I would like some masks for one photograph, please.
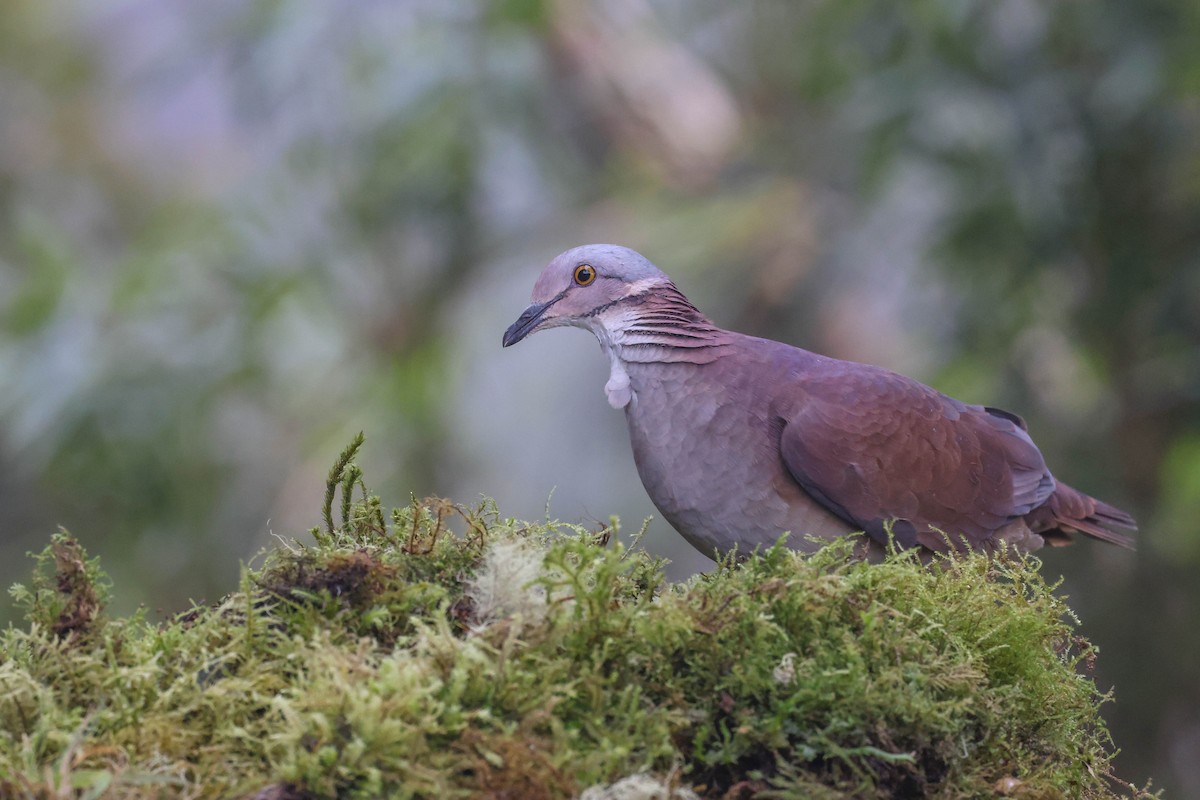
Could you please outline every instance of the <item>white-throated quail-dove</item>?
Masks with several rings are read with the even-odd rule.
[[[991,552],[1003,542],[1022,550],[1069,543],[1076,532],[1131,549],[1134,540],[1113,528],[1137,529],[1132,516],[1055,480],[1019,416],[999,409],[960,402],[914,380],[879,367],[830,358],[778,342],[721,330],[696,309],[663,272],[634,250],[596,243],[567,250],[549,263],[535,284],[531,304],[504,334],[503,346],[513,345],[535,331],[566,325],[591,330],[611,363],[605,391],[611,406],[625,411],[636,467],[652,502],[687,541],[709,556],[771,544],[790,531],[789,547],[812,549],[806,535],[824,539],[864,530],[877,551],[886,541],[889,527],[898,545],[937,551],[967,548]]]

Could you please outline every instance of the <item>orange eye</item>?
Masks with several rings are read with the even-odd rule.
[[[596,277],[596,271],[592,266],[585,264],[581,264],[575,268],[574,275],[574,280],[577,285],[582,286],[586,286],[592,283]]]

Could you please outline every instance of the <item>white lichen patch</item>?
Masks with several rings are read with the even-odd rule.
[[[699,800],[699,796],[687,787],[672,787],[668,781],[651,775],[642,773],[629,776],[609,785],[599,785],[590,787],[579,794],[579,800]]]
[[[773,677],[776,683],[783,685],[789,685],[795,682],[796,674],[794,663],[796,657],[796,653],[789,652],[782,657],[779,664],[773,669]]]
[[[536,582],[542,574],[544,555],[543,550],[524,540],[514,539],[494,542],[490,545],[476,574],[467,584],[466,594],[473,602],[473,617],[477,625],[485,625],[498,620],[520,617],[525,624],[538,624],[544,619],[547,608],[546,589]]]

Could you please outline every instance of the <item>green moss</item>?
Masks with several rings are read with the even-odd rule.
[[[357,440],[331,471],[324,529],[313,531],[316,545],[294,544],[271,551],[220,604],[195,607],[165,623],[105,617],[106,580],[75,540],[60,532],[40,557],[31,586],[12,589],[28,621],[0,637],[0,751],[0,796],[349,798],[400,797],[567,797],[644,772],[666,777],[662,786],[689,787],[705,797],[1113,797],[1140,793],[1110,775],[1111,742],[1096,708],[1106,700],[1087,674],[1095,653],[1075,632],[1072,614],[1040,576],[1036,559],[953,558],[929,567],[902,553],[876,565],[853,561],[851,541],[836,542],[807,557],[780,546],[677,585],[664,581],[661,562],[620,545],[616,524],[598,533],[559,523],[529,524],[501,518],[489,502],[471,510],[436,498],[385,513],[352,462]],[[340,523],[332,506],[341,487]]]

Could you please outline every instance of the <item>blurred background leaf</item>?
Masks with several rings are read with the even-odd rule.
[[[214,600],[235,584],[238,560],[316,523],[324,471],[353,431],[367,430],[366,469],[384,496],[492,494],[506,514],[539,518],[553,487],[552,514],[584,522],[618,512],[631,524],[653,513],[630,462],[623,421],[602,398],[606,367],[586,336],[561,332],[501,353],[499,334],[522,308],[540,267],[561,249],[588,241],[614,241],[641,249],[721,324],[909,373],[964,399],[1023,413],[1057,475],[1135,512],[1144,526],[1137,556],[1085,544],[1045,556],[1102,653],[1097,681],[1118,691],[1109,711],[1124,776],[1200,797],[1200,368],[1200,6],[1183,0],[1037,4],[1034,0],[764,3],[530,0],[398,3],[298,0],[79,3],[14,0],[0,6],[0,580],[16,581],[57,524],[71,528],[114,574],[118,607],[183,608],[190,598]],[[646,546],[673,558],[676,576],[706,567],[661,520],[653,522]]]

